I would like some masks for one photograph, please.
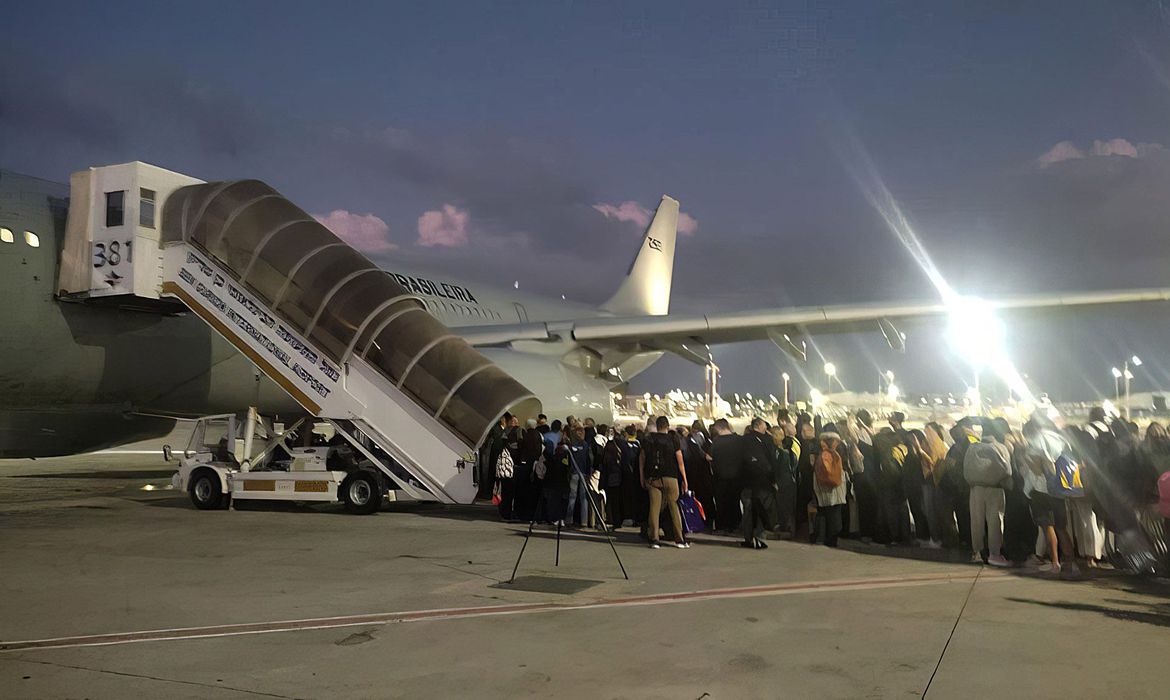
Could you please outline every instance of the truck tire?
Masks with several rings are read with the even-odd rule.
[[[361,515],[372,514],[381,508],[384,496],[381,480],[378,474],[368,470],[360,469],[349,474],[343,481],[341,487],[341,498],[348,512]]]
[[[221,488],[219,476],[211,469],[201,469],[196,471],[192,478],[189,488],[189,492],[192,502],[196,508],[203,510],[212,510],[219,509],[224,501],[224,494]]]

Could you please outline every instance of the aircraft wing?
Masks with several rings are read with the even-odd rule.
[[[900,347],[903,341],[902,327],[946,318],[954,309],[939,301],[923,303],[890,303],[749,310],[718,313],[596,317],[544,323],[531,323],[458,329],[472,344],[495,345],[526,340],[535,341],[569,337],[586,346],[637,346],[694,355],[696,346],[770,339],[783,349],[794,354],[802,353],[801,337],[825,334],[880,331],[892,346]],[[1117,304],[1170,301],[1170,287],[1121,291],[1034,295],[994,300],[979,300],[978,306],[1009,318],[1023,312],[1082,308]]]

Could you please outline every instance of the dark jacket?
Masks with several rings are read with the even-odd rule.
[[[620,487],[623,480],[622,459],[622,452],[618,444],[619,440],[612,440],[603,447],[600,460],[601,468],[601,477],[600,481],[602,490]]]
[[[640,443],[637,439],[625,439],[627,440],[616,441],[621,454],[621,463],[624,475],[629,478],[631,478],[636,482],[638,481],[639,461],[640,452],[641,448]]]
[[[567,443],[560,443],[554,451],[551,458],[546,459],[546,473],[543,483],[545,488],[554,490],[567,491],[569,486],[569,475],[572,469],[568,447]]]
[[[739,479],[741,463],[743,458],[743,437],[733,434],[714,435],[711,443],[712,467],[716,480],[722,482],[733,482]]]
[[[772,486],[777,467],[774,445],[771,436],[753,431],[749,431],[743,438],[743,457],[741,463],[741,474],[745,487],[758,488],[766,488]]]

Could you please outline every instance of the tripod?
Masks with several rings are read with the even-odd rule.
[[[614,544],[613,537],[608,525],[605,521],[604,513],[598,509],[592,493],[589,487],[589,482],[570,456],[569,462],[579,479],[580,487],[584,488],[589,504],[601,524],[609,545],[625,579],[630,580]],[[511,576],[507,583],[513,583],[519,566],[536,523],[537,516],[546,502],[545,490],[542,484],[540,495],[537,500],[527,532]],[[559,566],[559,556],[562,526],[563,518],[556,518],[556,543],[555,566]]]

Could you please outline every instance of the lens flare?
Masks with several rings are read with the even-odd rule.
[[[913,228],[909,220],[889,190],[867,151],[854,134],[850,133],[842,141],[850,147],[851,153],[842,153],[842,160],[868,202],[884,221],[888,230],[906,250],[934,287],[948,310],[949,322],[948,338],[952,349],[978,372],[989,369],[1024,401],[1034,401],[1034,395],[1011,360],[1006,343],[1006,330],[991,305],[979,299],[960,296],[946,280]]]

